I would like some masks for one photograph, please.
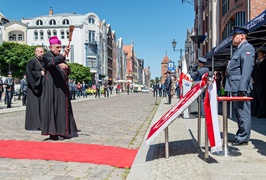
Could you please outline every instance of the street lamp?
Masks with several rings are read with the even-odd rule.
[[[205,41],[207,36],[205,35],[194,35],[189,38],[191,38],[193,42],[198,44],[198,57],[200,57],[200,44],[204,42]]]
[[[179,51],[180,53],[180,60],[182,57],[182,53],[183,49],[176,50],[176,46],[177,42],[176,43],[175,39],[173,39],[172,44],[173,50],[174,52]]]

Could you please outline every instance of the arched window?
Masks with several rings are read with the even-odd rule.
[[[88,20],[90,24],[95,24],[95,19],[90,17],[89,16]]]
[[[67,19],[63,19],[62,24],[65,25],[69,25],[69,20]]]
[[[49,22],[49,25],[56,25],[56,21],[53,19],[52,18]]]
[[[60,31],[61,37],[61,39],[65,39],[65,33],[63,29]]]
[[[34,40],[38,40],[38,31],[36,29],[34,32]]]
[[[51,31],[49,29],[47,32],[47,38],[49,39],[51,36]]]
[[[55,30],[53,30],[53,35],[56,36],[57,36],[57,31]]]
[[[23,41],[23,34],[19,34],[17,35],[18,37],[18,41]]]
[[[43,40],[44,39],[44,35],[43,30],[40,30],[40,39]]]
[[[39,19],[39,20],[36,21],[36,25],[43,25],[43,21]]]

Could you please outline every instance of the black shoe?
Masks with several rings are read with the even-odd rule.
[[[228,142],[232,142],[230,143],[237,141],[236,137],[235,139],[228,139]]]
[[[248,142],[242,142],[238,140],[235,141],[231,143],[233,147],[234,146],[237,146],[248,145]]]
[[[59,136],[57,135],[50,135],[49,139],[53,140],[54,141],[59,140]]]

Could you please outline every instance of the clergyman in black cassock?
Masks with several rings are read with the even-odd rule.
[[[43,68],[44,64],[42,60],[42,56],[44,53],[44,51],[42,47],[37,47],[35,50],[35,57],[29,60],[26,67],[26,74],[28,86],[27,91],[27,103],[26,108],[25,129],[28,130],[40,130],[41,128],[41,117],[40,113],[41,109],[40,105],[41,105],[42,85],[43,80],[44,70]]]

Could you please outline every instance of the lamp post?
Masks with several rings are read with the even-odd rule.
[[[194,35],[192,36],[191,37],[191,38],[193,42],[198,44],[198,57],[202,56],[201,55],[200,50],[200,44],[204,42],[207,36],[205,35]]]
[[[173,39],[172,44],[173,50],[174,52],[178,52],[179,50],[180,54],[180,58],[181,60],[182,56],[183,49],[176,49],[176,44],[178,43],[174,40],[176,39]]]

